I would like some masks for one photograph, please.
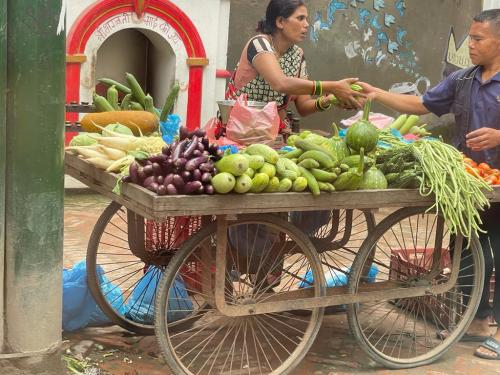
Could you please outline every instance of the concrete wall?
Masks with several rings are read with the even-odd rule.
[[[310,38],[302,44],[306,55],[310,77],[323,80],[334,80],[353,76],[387,89],[395,83],[414,82],[420,77],[427,78],[433,86],[441,79],[445,66],[444,62],[449,43],[451,27],[459,44],[466,38],[472,16],[482,11],[482,0],[431,0],[405,1],[406,9],[401,8],[402,0],[385,0],[383,8],[374,9],[374,1],[361,2],[342,0],[336,1],[337,7],[343,5],[346,9],[329,10],[330,0],[311,0],[307,2],[312,30]],[[229,34],[228,69],[234,69],[246,41],[253,35],[258,20],[264,16],[268,1],[256,0],[232,0]],[[316,114],[300,121],[303,127],[327,130],[327,124],[355,114],[350,112],[332,111],[322,114]],[[375,105],[374,110],[392,114],[388,110]],[[365,26],[360,20],[363,16],[365,20]],[[419,87],[423,91],[424,83]],[[356,8],[350,5],[356,3]]]

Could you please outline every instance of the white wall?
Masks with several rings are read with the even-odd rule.
[[[179,7],[194,23],[203,42],[209,63],[204,69],[203,82],[201,127],[212,117],[216,114],[216,101],[224,97],[225,79],[216,79],[216,69],[226,69],[227,55],[227,47],[229,23],[230,0],[172,0],[172,3]],[[158,66],[159,81],[171,81],[170,76],[174,71],[175,78],[179,80],[182,88],[177,105],[180,109],[184,108],[184,112],[179,111],[185,120],[185,110],[187,103],[187,94],[186,87],[182,85],[188,82],[188,69],[185,61],[187,56],[184,46],[172,46],[177,60],[174,68],[170,62],[166,62],[164,69],[159,68],[163,64],[152,64]],[[97,51],[101,43],[95,38],[91,38],[85,52],[88,61],[82,65],[82,78],[81,100],[88,101],[95,81],[95,74],[93,67]],[[87,7],[98,1],[92,0],[68,1],[67,18],[67,30],[69,31],[77,18]],[[158,97],[157,101],[161,103],[168,89],[159,85],[153,89]],[[166,57],[165,50],[160,48],[157,53],[153,53],[155,61]],[[151,27],[137,24],[143,33],[147,33],[147,30],[156,31]],[[112,32],[119,32],[119,27]],[[147,36],[154,42],[154,37]]]
[[[483,3],[483,10],[493,9],[498,8],[500,8],[500,0],[484,0]]]

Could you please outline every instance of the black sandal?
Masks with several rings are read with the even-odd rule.
[[[500,360],[500,342],[494,338],[490,337],[481,344],[480,347],[482,347],[491,351],[495,353],[495,355],[490,355],[484,354],[480,352],[477,349],[474,353],[474,355],[478,357],[483,359],[494,360]]]

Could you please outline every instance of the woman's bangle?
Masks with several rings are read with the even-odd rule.
[[[311,95],[314,96],[321,96],[323,92],[322,83],[323,82],[316,80],[318,81],[313,81],[313,90]]]
[[[323,106],[321,102],[324,97],[325,96],[320,96],[315,102],[316,109],[319,111],[325,111],[330,109],[331,107],[331,103],[330,103],[325,107]]]

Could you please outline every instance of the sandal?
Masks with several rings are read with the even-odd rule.
[[[490,337],[479,346],[487,349],[495,353],[494,355],[488,355],[478,351],[477,349],[474,353],[475,357],[476,356],[483,359],[494,360],[500,360],[500,342],[494,338]]]

